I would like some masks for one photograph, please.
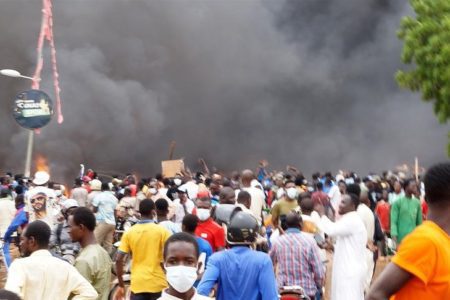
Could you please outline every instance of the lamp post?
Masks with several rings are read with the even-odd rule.
[[[24,176],[26,177],[30,177],[32,155],[34,138],[34,131],[29,129],[28,138],[25,163]],[[23,78],[31,80],[33,80],[33,78],[28,76],[24,76],[19,73],[18,71],[10,69],[2,69],[1,71],[0,69],[0,74],[5,76],[19,78]]]

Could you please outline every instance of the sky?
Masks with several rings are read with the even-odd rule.
[[[402,43],[396,36],[401,17],[412,13],[407,1],[309,0],[229,0],[164,0],[59,0],[54,3],[54,31],[60,77],[62,106],[65,122],[59,125],[55,118],[35,137],[34,154],[43,154],[48,160],[54,180],[69,180],[77,175],[80,163],[106,174],[134,172],[141,176],[152,176],[161,170],[161,160],[168,159],[169,142],[176,141],[175,158],[183,158],[191,170],[199,169],[198,158],[204,158],[208,166],[225,172],[256,167],[259,160],[268,159],[271,168],[282,169],[292,164],[307,174],[318,171],[354,170],[363,174],[389,169],[406,162],[412,164],[416,155],[423,166],[448,159],[446,152],[448,126],[437,123],[431,103],[420,101],[420,95],[398,88],[393,76],[398,69],[407,68],[400,61]],[[36,61],[35,49],[40,26],[40,0],[0,0],[0,68],[18,69],[22,74],[33,75]],[[11,109],[15,95],[30,88],[30,82],[24,79],[0,77],[0,108],[2,145],[0,149],[0,170],[23,173],[27,134],[13,119]],[[54,100],[49,50],[47,47],[41,86]]]

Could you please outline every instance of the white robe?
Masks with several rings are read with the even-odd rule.
[[[375,230],[375,219],[374,214],[368,206],[363,203],[358,206],[357,213],[361,218],[365,226],[368,236],[367,242],[373,243],[374,234]],[[373,275],[374,263],[374,253],[366,247],[365,252],[366,250],[366,257],[367,269],[366,273],[365,286],[364,288],[366,292],[368,292],[372,279]]]
[[[367,232],[363,222],[356,212],[350,212],[343,215],[340,220],[335,223],[329,220],[326,216],[322,216],[321,221],[321,226],[325,233],[332,237],[336,238],[335,250],[333,259],[332,282],[331,300],[364,300],[364,285],[367,267],[366,262],[366,257],[365,252],[367,240]]]

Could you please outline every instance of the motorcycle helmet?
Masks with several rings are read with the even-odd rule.
[[[248,213],[236,210],[231,216],[229,223],[227,227],[227,232],[226,236],[227,242],[231,245],[249,245],[255,242],[258,230],[258,225],[257,221],[255,217]]]

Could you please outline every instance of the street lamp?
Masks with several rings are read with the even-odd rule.
[[[0,69],[0,74],[4,75],[4,76],[20,78],[24,78],[32,80],[34,79],[31,77],[21,75],[18,71],[10,69],[2,69],[1,71]]]
[[[34,136],[34,132],[33,130],[29,130],[27,146],[26,158],[25,165],[24,176],[26,177],[30,177],[31,163],[33,146]],[[19,73],[18,71],[10,69],[2,69],[1,71],[0,69],[0,74],[5,76],[19,78],[23,78],[31,80],[33,80],[33,78],[28,76],[24,76]]]

